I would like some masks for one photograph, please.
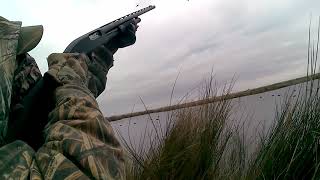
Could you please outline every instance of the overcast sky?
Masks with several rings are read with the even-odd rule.
[[[199,84],[202,79],[208,76],[212,68],[219,84],[229,81],[235,76],[237,80],[233,91],[243,90],[273,83],[305,75],[306,65],[309,17],[312,13],[314,29],[317,23],[317,18],[320,14],[320,0],[173,0],[77,0],[57,0],[53,1],[45,0],[12,0],[8,1],[0,0],[0,15],[8,19],[22,21],[24,26],[40,24],[44,26],[44,35],[42,41],[31,53],[38,63],[42,72],[47,71],[46,58],[52,52],[62,52],[73,39],[108,22],[151,4],[156,5],[156,9],[142,16],[136,44],[128,48],[120,50],[115,56],[115,65],[109,72],[106,91],[98,99],[101,108],[106,116],[130,112],[135,104],[135,110],[143,109],[139,96],[150,109],[169,104],[170,94],[174,81],[180,72],[175,91],[175,97],[179,98]]]

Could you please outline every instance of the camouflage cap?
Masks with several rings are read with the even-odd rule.
[[[39,25],[35,26],[31,26],[21,27],[20,33],[18,41],[17,53],[18,55],[21,54],[28,52],[37,46],[41,39],[43,34],[43,27],[42,25]]]
[[[28,52],[37,46],[41,39],[43,34],[43,27],[42,25],[39,25],[35,26],[31,26],[21,27],[20,30],[18,41],[17,51],[17,55],[22,54]],[[0,17],[0,22],[6,23],[10,23],[10,21],[5,18],[1,16]],[[21,22],[15,22],[17,23],[21,25]]]

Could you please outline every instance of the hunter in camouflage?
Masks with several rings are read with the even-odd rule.
[[[1,104],[0,109],[0,179],[124,179],[125,175],[124,168],[125,158],[124,151],[114,134],[110,123],[106,121],[95,99],[105,89],[107,72],[113,65],[113,55],[121,45],[114,45],[117,41],[98,48],[88,56],[83,54],[67,54],[59,53],[50,55],[47,60],[49,69],[44,76],[49,76],[61,85],[54,92],[54,108],[49,114],[46,127],[43,131],[45,142],[39,149],[35,149],[19,139],[12,142],[6,142],[7,125],[10,120],[9,114],[27,92],[41,78],[41,74],[33,58],[26,53],[36,46],[41,39],[42,27],[34,27],[26,30],[25,27],[21,27],[21,22],[13,22],[0,17],[0,73],[0,87]],[[132,45],[135,41],[136,23],[127,36],[131,36],[132,42],[126,45]],[[34,33],[31,40],[28,40],[28,30],[30,39],[30,32]]]

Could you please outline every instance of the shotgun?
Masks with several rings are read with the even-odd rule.
[[[115,20],[88,33],[76,39],[69,44],[65,50],[64,53],[86,53],[86,54],[90,52],[101,45],[102,45],[110,40],[126,29],[127,26],[131,23],[133,19],[138,17],[141,15],[154,9],[156,7],[152,5],[134,12]]]

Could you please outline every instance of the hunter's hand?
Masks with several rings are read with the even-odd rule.
[[[94,60],[99,59],[102,63],[106,65],[108,69],[112,67],[113,65],[113,56],[119,48],[123,48],[132,45],[136,42],[136,32],[138,28],[138,23],[142,20],[139,18],[135,18],[127,25],[125,29],[121,29],[123,30],[115,37],[108,42],[107,42],[103,45],[95,49],[89,54],[88,54],[90,59]]]
[[[114,38],[109,42],[108,42],[105,44],[106,48],[110,49],[113,54],[117,51],[118,48],[123,48],[132,45],[136,42],[136,35],[135,35],[138,28],[139,27],[138,24],[141,20],[140,18],[134,18],[130,23],[124,30],[123,28],[119,35]]]
[[[138,24],[141,20],[140,18],[132,19],[132,22],[117,36],[110,41],[103,45],[93,50],[88,56],[91,61],[87,61],[88,68],[89,72],[89,82],[88,86],[91,91],[96,98],[105,89],[106,83],[107,78],[106,77],[108,71],[113,65],[113,55],[119,48],[123,48],[134,44],[136,40],[135,34],[138,28]]]

